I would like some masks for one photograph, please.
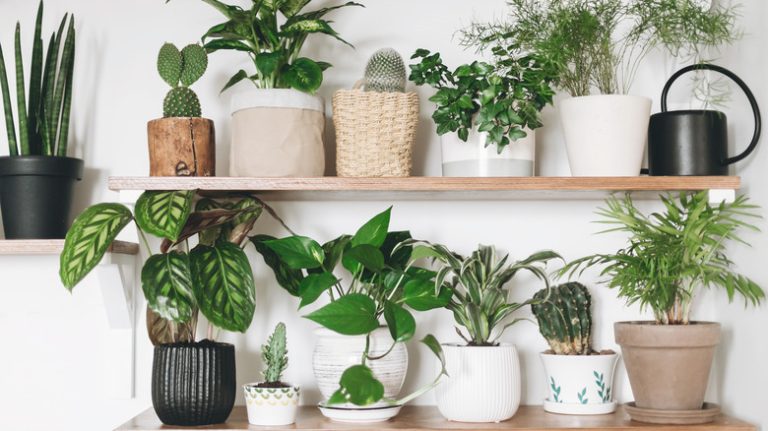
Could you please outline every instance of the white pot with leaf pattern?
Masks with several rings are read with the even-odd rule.
[[[613,384],[614,372],[619,354],[611,353],[588,355],[558,355],[547,353],[541,354],[546,376],[548,398],[544,402],[544,409],[551,413],[582,415],[607,414],[614,412],[616,408],[616,403],[613,398]]]
[[[262,426],[280,426],[294,424],[299,404],[300,392],[300,388],[292,386],[270,387],[260,384],[248,384],[243,386],[244,389],[248,419],[250,424]]]

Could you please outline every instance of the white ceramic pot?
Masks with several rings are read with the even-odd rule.
[[[499,422],[509,419],[517,412],[521,397],[521,377],[519,360],[516,348],[512,345],[503,345],[492,347],[472,347],[447,344],[443,346],[448,374],[436,388],[436,398],[439,411],[447,420],[465,422]]]
[[[622,95],[600,95],[571,98],[560,101],[559,107],[570,167],[573,176],[639,176],[647,140],[652,100],[645,97]]]
[[[350,336],[342,335],[324,328],[315,330],[316,343],[313,355],[313,370],[317,384],[324,398],[328,399],[339,387],[340,378],[344,371],[351,366],[359,364],[365,347],[366,336]],[[405,380],[408,364],[408,353],[403,343],[397,343],[390,353],[381,359],[366,361],[378,380],[383,383],[386,397],[395,398],[399,393]],[[369,356],[379,356],[387,352],[393,341],[386,328],[379,328],[372,333],[369,351]]]
[[[555,413],[581,415],[606,414],[614,412],[616,408],[616,403],[613,399],[613,380],[618,354],[592,355],[587,356],[561,355],[542,353],[541,356],[546,375],[548,397],[544,402],[544,410]]]
[[[291,177],[310,177],[323,176],[325,169],[325,153],[323,143],[323,137],[325,126],[325,104],[322,98],[290,89],[272,89],[268,90],[255,90],[235,94],[232,99],[232,137],[230,153],[230,176]]]
[[[488,134],[474,129],[470,132],[467,142],[461,141],[456,133],[445,134],[441,137],[442,155],[442,171],[444,177],[502,177],[535,176],[535,131],[526,130],[528,137],[511,142],[499,155],[497,146],[493,144],[486,147],[488,140]]]
[[[277,426],[294,424],[299,403],[300,393],[300,387],[272,388],[266,388],[258,387],[257,384],[248,384],[243,386],[245,396],[248,419],[250,424],[264,426]]]

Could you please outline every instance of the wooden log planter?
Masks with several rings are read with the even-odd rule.
[[[148,138],[150,165],[150,176],[214,176],[216,163],[215,152],[215,128],[212,120],[196,117],[177,117],[175,118],[165,118],[153,120],[148,123]]]

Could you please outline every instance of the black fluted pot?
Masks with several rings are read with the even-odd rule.
[[[152,402],[157,415],[164,424],[180,426],[196,426],[224,423],[233,409],[236,393],[235,354],[233,345],[213,342],[205,340],[199,343],[179,344],[168,344],[155,346],[152,377]]]

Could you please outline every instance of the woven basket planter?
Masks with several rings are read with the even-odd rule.
[[[337,151],[336,158],[337,175],[341,177],[405,177],[411,175],[413,147],[415,143],[419,116],[419,99],[416,93],[388,93],[368,92],[355,89],[337,91],[333,98],[333,121],[335,126]]]

